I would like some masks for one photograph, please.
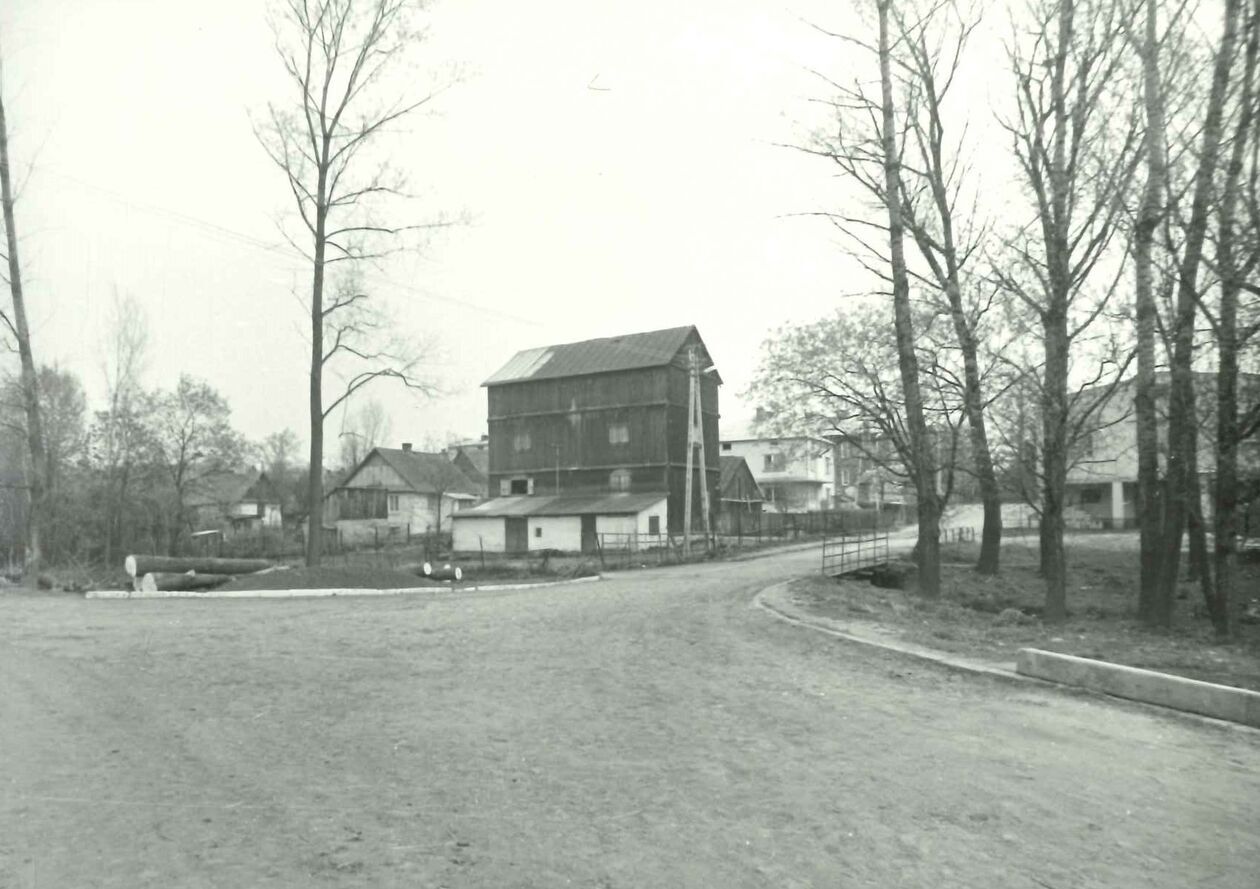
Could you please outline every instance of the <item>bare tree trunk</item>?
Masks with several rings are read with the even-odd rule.
[[[1064,546],[1064,498],[1067,469],[1067,431],[1068,421],[1067,400],[1068,344],[1067,324],[1065,315],[1051,311],[1042,316],[1046,353],[1043,400],[1043,493],[1041,547],[1041,564],[1046,584],[1044,619],[1048,622],[1060,622],[1066,619],[1066,560]]]
[[[1183,533],[1191,510],[1189,500],[1196,485],[1192,483],[1197,445],[1197,422],[1192,370],[1198,277],[1207,225],[1207,219],[1222,133],[1224,104],[1227,95],[1237,33],[1237,23],[1240,0],[1225,0],[1223,33],[1214,63],[1213,78],[1204,120],[1202,142],[1183,254],[1179,263],[1177,295],[1173,333],[1168,430],[1167,502],[1164,516],[1163,555],[1159,589],[1151,621],[1158,626],[1171,626],[1178,578]]]
[[[3,101],[3,83],[0,79],[0,201],[2,205],[13,316],[9,325],[17,340],[21,369],[21,382],[26,421],[26,434],[31,470],[28,481],[30,498],[26,562],[28,571],[38,570],[43,556],[43,538],[46,507],[48,461],[45,453],[37,375],[32,350],[23,292],[14,214],[14,195],[12,189],[6,118]]]
[[[1257,58],[1260,53],[1260,2],[1253,0],[1247,20],[1247,39],[1240,109],[1220,204],[1217,256],[1221,279],[1220,307],[1216,328],[1218,355],[1216,398],[1217,429],[1216,434],[1214,509],[1214,584],[1208,597],[1208,609],[1217,638],[1228,639],[1233,633],[1233,602],[1237,576],[1238,487],[1239,480],[1238,461],[1239,424],[1237,395],[1239,335],[1237,314],[1241,285],[1241,275],[1235,253],[1237,195],[1253,124],[1254,80]]]
[[[951,312],[964,361],[964,408],[967,414],[973,458],[983,506],[983,525],[980,551],[976,569],[980,574],[997,574],[999,565],[1002,530],[1001,496],[993,464],[986,428],[975,338],[962,311],[960,294],[950,294]]]
[[[932,465],[933,460],[925,422],[909,296],[909,282],[904,250],[904,225],[901,212],[900,154],[897,142],[892,84],[889,24],[892,0],[877,0],[879,20],[879,58],[881,78],[882,130],[881,134],[886,202],[889,219],[890,260],[892,273],[895,326],[900,373],[905,401],[905,413],[914,464],[911,468],[914,478],[918,504],[918,579],[920,590],[924,595],[935,596],[940,592],[939,508]]]
[[[322,403],[323,333],[322,298],[324,279],[324,239],[317,236],[313,278],[311,313],[312,341],[309,389],[310,439],[308,485],[308,531],[306,545],[306,559],[308,566],[320,565],[322,551],[323,507],[323,451],[324,415]]]
[[[1136,505],[1140,540],[1139,615],[1143,620],[1152,621],[1157,597],[1162,553],[1160,537],[1162,502],[1158,463],[1158,424],[1155,393],[1155,324],[1157,313],[1154,293],[1152,252],[1155,236],[1163,214],[1163,189],[1167,174],[1164,153],[1165,126],[1163,88],[1160,77],[1156,0],[1147,0],[1142,54],[1143,66],[1143,89],[1146,126],[1144,149],[1147,176],[1134,234],[1137,368],[1134,404],[1138,469]]]

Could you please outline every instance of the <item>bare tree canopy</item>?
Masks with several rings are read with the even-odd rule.
[[[372,381],[389,377],[409,387],[426,388],[414,373],[417,359],[372,339],[381,326],[366,310],[367,292],[355,274],[342,277],[331,300],[325,294],[327,269],[334,264],[372,262],[415,244],[409,236],[442,222],[418,222],[399,203],[408,197],[404,177],[377,148],[392,126],[431,102],[437,91],[413,95],[414,84],[403,68],[422,37],[412,17],[421,5],[402,0],[282,0],[274,6],[271,19],[276,51],[292,89],[287,102],[268,104],[266,119],[257,125],[258,140],[285,177],[297,212],[298,230],[285,236],[311,262],[309,406],[310,429],[309,504],[315,517],[323,500],[324,422],[329,412]],[[324,375],[330,361],[340,356],[355,359],[342,392],[327,402],[324,395]],[[320,563],[322,523],[310,521],[307,542],[308,564]]]

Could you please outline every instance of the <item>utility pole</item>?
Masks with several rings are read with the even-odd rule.
[[[686,464],[684,515],[684,554],[689,555],[692,523],[694,447],[695,441],[696,368],[697,364],[694,346],[688,351],[689,369],[689,395]]]
[[[707,465],[704,438],[701,381],[701,372],[696,346],[689,348],[689,383],[688,433],[685,498],[684,551],[689,553],[692,521],[695,449],[698,445],[701,480],[701,499],[704,516],[706,550],[712,539],[710,494],[708,486]]]

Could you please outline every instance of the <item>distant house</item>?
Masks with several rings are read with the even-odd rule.
[[[721,479],[720,484],[720,510],[723,515],[730,516],[738,514],[743,516],[760,515],[764,501],[762,492],[745,459],[741,456],[722,454],[720,458]]]
[[[479,501],[478,486],[464,475],[445,453],[427,453],[414,451],[408,442],[399,449],[375,447],[325,498],[325,526],[336,528],[339,539],[346,543],[360,543],[449,530],[449,517]]]
[[[809,435],[770,437],[758,435],[750,431],[740,430],[721,436],[721,457],[739,457],[744,459],[764,497],[766,510],[781,512],[791,512],[829,509],[832,505],[834,485],[833,472],[833,445],[826,438]]]
[[[866,429],[828,435],[835,447],[835,500],[837,506],[882,509],[903,507],[914,504],[916,497],[903,466],[889,439],[883,434]]]
[[[1129,379],[1116,386],[1088,424],[1095,429],[1077,441],[1071,453],[1065,488],[1065,517],[1070,524],[1092,524],[1098,527],[1134,527],[1137,522],[1137,474],[1136,419],[1134,410],[1135,380]],[[1195,373],[1194,380],[1199,427],[1197,462],[1202,497],[1201,512],[1209,521],[1214,506],[1213,491],[1215,468],[1216,409],[1215,373]],[[1240,517],[1250,534],[1255,534],[1260,518],[1260,436],[1253,435],[1239,443],[1238,456],[1241,504],[1244,510]],[[1162,476],[1167,456],[1167,417],[1170,377],[1166,371],[1155,375],[1159,467]],[[1242,373],[1237,381],[1240,414],[1260,403],[1260,374]],[[1101,398],[1109,391],[1103,387],[1084,391],[1078,405],[1089,404],[1091,396]]]
[[[534,550],[551,549],[569,552],[593,553],[599,549],[624,549],[663,544],[668,496],[664,493],[621,493],[545,496],[520,495],[497,498],[457,514],[453,523],[453,549],[463,552],[501,552],[521,554]]]
[[[665,531],[682,532],[687,482],[689,412],[693,362],[697,374],[706,465],[692,467],[692,527],[703,529],[703,489],[707,486],[711,510],[717,512],[720,474],[718,455],[718,394],[721,381],[696,327],[688,326],[528,349],[516,354],[487,380],[489,492],[496,497],[577,496],[610,505],[617,494],[645,520],[655,513],[638,506],[666,500]],[[597,515],[582,511],[588,534],[599,526]],[[599,515],[626,515],[620,510]],[[483,516],[497,507],[487,504]]]
[[[483,500],[489,497],[489,445],[488,436],[483,436],[479,441],[454,443],[447,448],[447,452],[455,466],[471,481],[478,486],[478,493]]]
[[[282,525],[281,496],[264,471],[215,473],[199,481],[188,496],[186,504],[190,511],[193,531],[219,531],[225,538],[268,530],[280,530]]]

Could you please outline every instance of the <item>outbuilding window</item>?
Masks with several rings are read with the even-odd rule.
[[[660,517],[655,515],[649,517],[648,522],[648,533],[653,534],[660,534]]]
[[[535,526],[534,531],[534,536],[541,539],[543,530],[541,526]]]
[[[388,511],[395,512],[399,510],[399,494],[390,494],[388,497]]]

